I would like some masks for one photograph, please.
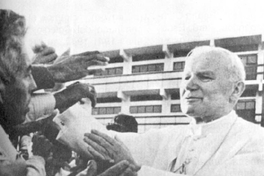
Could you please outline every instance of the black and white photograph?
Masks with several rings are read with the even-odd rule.
[[[0,0],[0,176],[182,176],[264,176],[264,1],[258,0],[110,0]]]

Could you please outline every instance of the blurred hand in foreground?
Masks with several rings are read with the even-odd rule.
[[[102,160],[108,160],[112,163],[117,163],[123,160],[124,160],[128,161],[132,171],[137,172],[141,168],[134,160],[129,150],[120,140],[116,138],[114,139],[108,136],[107,135],[96,130],[92,130],[91,133],[86,133],[84,139],[84,140],[88,145],[87,149],[92,155],[95,159]]]

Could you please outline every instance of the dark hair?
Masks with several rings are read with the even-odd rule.
[[[128,115],[122,114],[118,114],[120,115],[115,116],[114,121],[114,123],[110,124],[107,125],[107,129],[110,130],[112,130],[120,132],[137,132],[138,130],[138,124],[135,118],[135,117]]]
[[[16,76],[24,72],[22,71],[27,68],[25,60],[26,55],[23,52],[23,47],[24,37],[26,32],[25,23],[25,17],[21,16],[10,10],[0,9],[0,83],[7,85],[14,83]],[[7,116],[4,105],[2,101],[0,101],[0,123],[7,133],[13,130],[9,127],[12,125],[7,118]]]
[[[25,59],[21,59],[26,56],[23,52],[23,45],[24,37],[26,32],[25,23],[25,17],[21,16],[10,10],[8,10],[0,9],[0,79],[6,84],[10,83],[14,77],[14,75],[16,75],[20,73],[25,67]]]

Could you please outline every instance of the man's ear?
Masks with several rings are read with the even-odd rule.
[[[234,88],[230,98],[230,102],[234,102],[234,101],[236,102],[242,94],[244,92],[245,88],[245,83],[241,81],[238,82],[234,84]]]

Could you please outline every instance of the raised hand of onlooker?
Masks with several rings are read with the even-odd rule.
[[[96,130],[92,130],[91,133],[86,133],[84,139],[84,140],[88,145],[87,150],[92,154],[95,159],[102,160],[108,160],[113,163],[117,163],[123,160],[124,160],[128,161],[132,170],[133,171],[137,172],[140,168],[140,167],[134,160],[130,152],[126,146],[119,140],[118,139],[114,139],[108,136],[107,135]]]
[[[35,45],[32,49],[35,54],[33,64],[49,64],[53,63],[54,59],[55,61],[57,57],[58,57],[56,53],[55,54],[55,49],[46,45],[46,44],[42,42],[41,44],[37,45]]]
[[[65,89],[60,92],[55,93],[54,95],[56,102],[55,108],[59,109],[60,111],[61,112],[62,112],[74,104],[79,101],[83,98],[89,98],[91,102],[92,107],[94,107],[96,104],[96,92],[93,86],[87,83],[84,83],[76,82],[70,85]]]
[[[60,61],[54,63],[54,64],[47,66],[48,71],[50,72],[55,82],[61,82],[61,83],[78,79],[82,78],[90,74],[94,73],[94,71],[89,70],[88,67],[93,66],[105,66],[108,61],[109,60],[97,51],[93,51],[95,52],[88,52],[76,55],[66,56],[68,55],[62,56],[59,59]]]

